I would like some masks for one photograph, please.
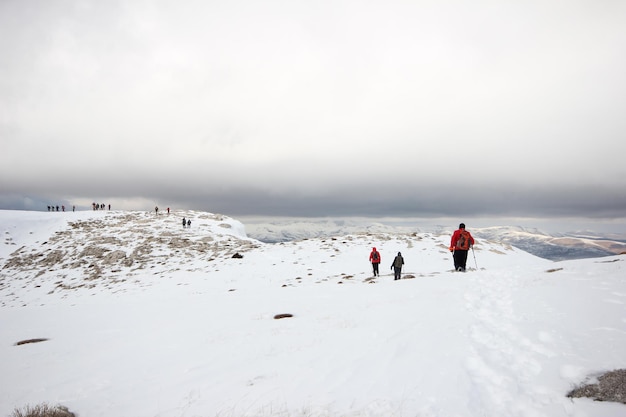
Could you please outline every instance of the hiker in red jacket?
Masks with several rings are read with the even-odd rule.
[[[381,261],[381,259],[380,252],[377,251],[375,247],[373,247],[372,251],[370,254],[369,259],[372,264],[374,276],[379,276],[379,265]]]
[[[465,224],[461,223],[458,230],[454,232],[451,239],[450,250],[453,254],[454,264],[455,271],[465,271],[468,251],[474,244],[475,241],[469,232],[465,230]]]

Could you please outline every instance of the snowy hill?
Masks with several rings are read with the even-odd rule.
[[[224,216],[198,212],[186,212],[173,215],[138,212],[108,212],[104,211],[67,213],[52,213],[0,211],[0,220],[5,227],[5,244],[0,254],[5,260],[2,275],[21,285],[28,283],[31,296],[43,297],[58,291],[98,288],[103,287],[112,291],[122,288],[130,281],[142,286],[148,286],[171,273],[178,271],[191,271],[198,268],[196,262],[202,263],[205,270],[217,267],[216,259],[232,257],[236,252],[243,252],[260,245],[256,241],[246,238],[243,225],[239,222]],[[182,227],[182,217],[192,221],[190,227]],[[3,305],[12,301],[9,297],[0,301]],[[152,277],[148,280],[143,278],[147,273]]]
[[[14,408],[44,402],[64,405],[81,416],[159,417],[180,416],[430,416],[626,416],[626,405],[565,398],[569,390],[597,373],[626,366],[626,285],[623,256],[554,262],[531,255],[504,242],[480,241],[468,261],[469,273],[452,272],[448,233],[403,233],[369,232],[270,244],[248,238],[241,223],[224,216],[193,211],[164,214],[133,212],[43,213],[0,211],[3,244],[0,254],[0,344],[1,366],[0,415],[9,415]],[[381,277],[373,279],[367,254],[374,245],[382,252]],[[406,260],[403,279],[394,282],[389,266],[399,250]],[[182,228],[182,216],[193,220],[190,228]],[[16,345],[20,341],[35,339],[42,342]],[[275,319],[279,313],[293,317]]]
[[[609,256],[626,252],[626,236],[600,236],[589,233],[574,232],[551,235],[535,228],[527,228],[519,226],[497,226],[499,227],[472,228],[471,231],[475,237],[511,245],[540,257],[554,261],[572,259],[580,259]],[[354,219],[344,220],[325,219],[321,220],[301,219],[303,220],[286,220],[255,222],[246,225],[246,230],[249,236],[264,242],[272,243],[311,238],[318,238],[336,236],[341,234],[366,232],[375,233],[405,233],[422,232],[427,230],[411,225],[393,224],[378,222],[374,222],[370,219],[358,220]],[[452,233],[452,228],[441,226],[431,226],[428,231],[435,233]]]

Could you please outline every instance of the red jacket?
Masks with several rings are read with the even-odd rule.
[[[450,250],[456,250],[456,245],[459,239],[461,232],[461,231],[465,231],[468,233],[469,237],[470,246],[473,246],[475,241],[474,240],[470,233],[464,229],[457,229],[453,234],[451,240],[450,246]]]
[[[377,248],[373,248],[372,252],[370,253],[369,260],[373,263],[380,263],[381,261],[380,251],[379,253],[376,249]],[[374,253],[377,253],[378,255],[378,259],[374,260]]]

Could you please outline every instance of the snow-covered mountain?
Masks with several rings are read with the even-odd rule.
[[[361,233],[410,233],[419,231],[419,229],[403,226],[391,225],[369,219],[324,219],[315,220],[311,219],[284,219],[273,221],[264,220],[260,222],[252,222],[246,223],[246,231],[248,236],[266,243],[275,243],[316,238],[326,238],[350,234]]]
[[[376,230],[269,244],[248,237],[241,222],[221,215],[190,211],[161,214],[134,212],[33,213],[0,210],[0,330],[0,415],[9,415],[14,408],[42,403],[61,404],[81,416],[155,417],[204,416],[372,417],[385,416],[473,417],[584,416],[604,417],[626,415],[626,405],[565,397],[574,387],[606,371],[626,367],[626,285],[623,256],[553,262],[527,253],[505,242],[480,239],[470,256],[468,273],[453,272],[448,231],[397,233]],[[381,276],[373,278],[368,258],[372,245],[382,251]],[[403,280],[394,281],[389,266],[398,251],[405,257]],[[191,227],[182,228],[182,217],[192,220]]]
[[[579,259],[608,256],[626,252],[626,236],[603,236],[587,232],[574,232],[552,235],[535,228],[527,228],[519,226],[497,226],[499,227],[474,228],[470,230],[476,238],[509,244],[540,257],[551,260]],[[261,241],[271,243],[282,242],[312,238],[320,238],[352,233],[407,233],[418,232],[447,233],[451,235],[453,228],[441,226],[418,227],[378,222],[370,219],[354,220],[335,220],[331,219],[315,220],[280,220],[272,222],[265,221],[246,224],[246,230],[249,236]]]
[[[620,241],[618,235],[612,239],[588,233],[574,232],[551,235],[536,229],[531,229],[520,227],[492,227],[476,229],[475,235],[480,238],[507,243],[533,254],[546,259],[555,260],[579,259],[608,256],[626,253],[626,239]]]

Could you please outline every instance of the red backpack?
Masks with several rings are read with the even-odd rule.
[[[461,230],[459,236],[459,237],[456,243],[456,248],[462,250],[468,250],[470,247],[470,233],[464,230]]]

